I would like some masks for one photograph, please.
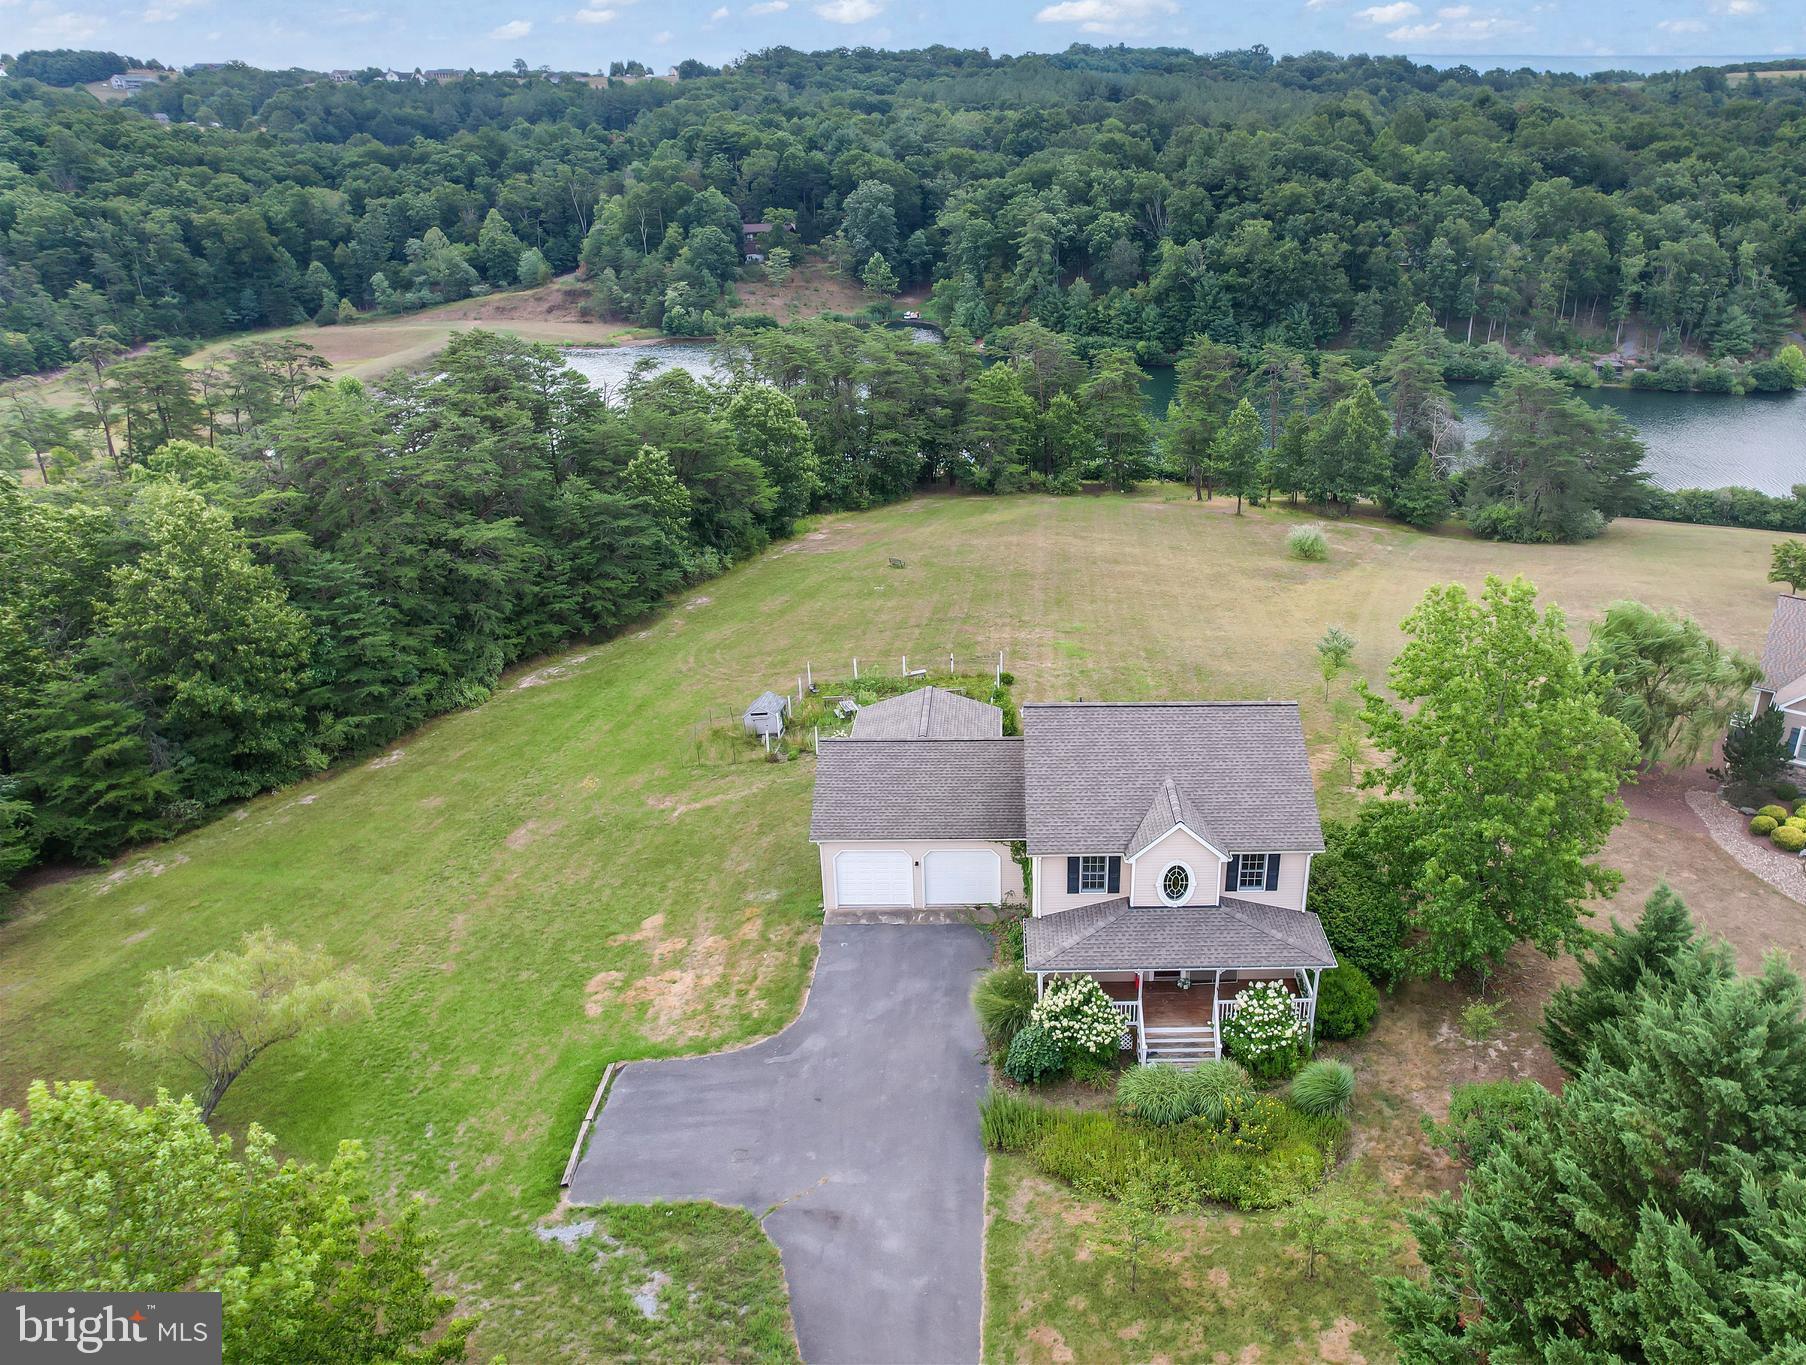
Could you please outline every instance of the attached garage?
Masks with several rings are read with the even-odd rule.
[[[930,851],[924,859],[925,902],[930,905],[995,905],[1001,902],[1001,861],[997,851],[989,849],[947,849]]]
[[[836,854],[834,861],[837,904],[844,906],[883,907],[907,907],[913,904],[913,862],[908,852],[897,850],[847,850]]]

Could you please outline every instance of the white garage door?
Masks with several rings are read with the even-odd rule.
[[[925,857],[925,902],[934,905],[997,904],[1000,900],[1000,861],[994,850],[936,850]]]
[[[837,903],[843,906],[909,907],[913,904],[912,860],[909,854],[901,851],[844,851],[835,856]]]

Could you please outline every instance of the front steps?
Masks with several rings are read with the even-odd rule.
[[[1201,1062],[1215,1060],[1219,1055],[1216,1029],[1208,1026],[1147,1026],[1143,1031],[1144,1062],[1172,1065],[1181,1069],[1191,1069]]]

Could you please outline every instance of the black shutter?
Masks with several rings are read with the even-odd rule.
[[[1276,891],[1278,887],[1280,864],[1280,854],[1266,854],[1266,874],[1265,889],[1270,892]]]
[[[1080,859],[1074,855],[1067,858],[1067,893],[1076,895],[1080,889]]]
[[[1235,892],[1238,888],[1240,861],[1240,854],[1231,856],[1225,866],[1225,872],[1224,891],[1229,892]]]
[[[1121,857],[1112,855],[1108,860],[1107,885],[1107,891],[1112,894],[1119,893],[1121,882]]]

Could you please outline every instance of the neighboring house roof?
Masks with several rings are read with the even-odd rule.
[[[991,739],[1002,737],[1002,709],[943,689],[927,686],[862,707],[856,715],[851,737],[858,739]]]
[[[743,234],[750,235],[764,234],[772,231],[772,225],[761,222],[743,223]]]
[[[1779,702],[1783,693],[1790,693],[1796,701],[1806,688],[1794,684],[1806,684],[1806,597],[1782,594],[1777,596],[1761,660],[1762,678],[1758,688],[1776,693]]]
[[[1183,825],[1201,840],[1227,855],[1228,851],[1210,833],[1202,814],[1186,795],[1179,790],[1170,777],[1162,784],[1136,832],[1125,847],[1125,852],[1131,856],[1138,855],[1178,826]]]
[[[1296,702],[1082,703],[1027,704],[1023,708],[1028,853],[1138,852],[1137,842],[1169,779],[1203,827],[1188,826],[1226,853],[1284,850],[1321,850],[1324,845]]]
[[[1023,838],[1023,743],[1019,738],[993,739],[823,740],[818,756],[810,834],[811,841],[886,839],[1013,840]]]
[[[1025,967],[1031,971],[1079,971],[1196,968],[1331,968],[1337,962],[1317,915],[1225,897],[1217,908],[1133,908],[1121,898],[1025,920]]]

